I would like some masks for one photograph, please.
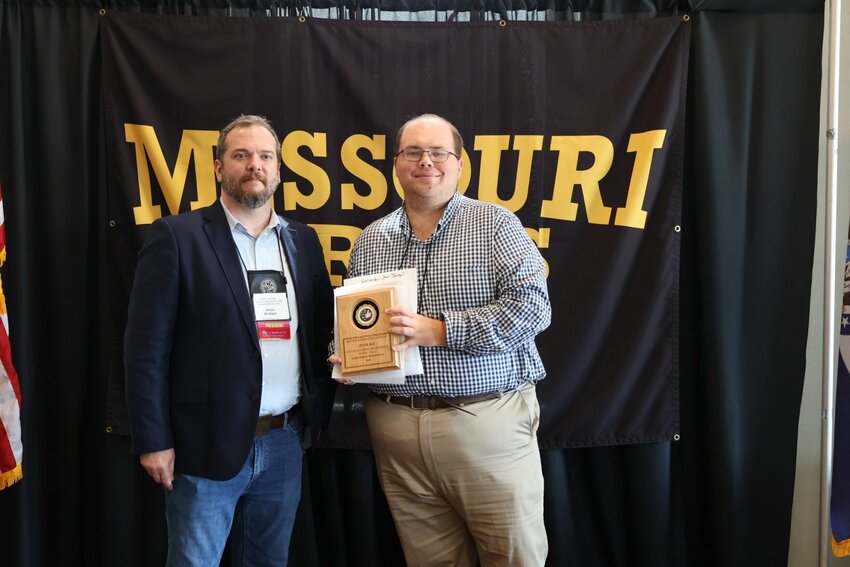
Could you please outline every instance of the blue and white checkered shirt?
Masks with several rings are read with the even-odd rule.
[[[370,224],[357,238],[350,257],[348,277],[356,277],[404,268],[417,267],[419,282],[419,314],[446,322],[447,347],[420,347],[424,370],[424,375],[407,376],[404,385],[379,384],[372,387],[373,391],[386,394],[451,397],[472,395],[499,390],[510,390],[530,381],[538,381],[546,376],[533,338],[550,324],[551,316],[543,259],[517,217],[502,207],[470,199],[456,193],[447,206],[433,234],[424,242],[414,236],[403,207]]]

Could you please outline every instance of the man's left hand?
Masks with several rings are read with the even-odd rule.
[[[404,341],[393,347],[394,351],[402,352],[410,347],[417,346],[429,347],[436,346],[443,347],[447,346],[446,335],[446,327],[444,321],[429,318],[399,306],[395,306],[387,309],[386,314],[390,316],[390,331],[394,334],[404,337]]]
[[[332,353],[327,359],[328,363],[333,366],[341,364],[342,360],[336,353]],[[332,379],[341,384],[348,385],[354,384],[354,382],[350,380],[341,377],[335,378],[332,375]]]

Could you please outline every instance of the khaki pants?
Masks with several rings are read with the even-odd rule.
[[[474,416],[456,409],[421,410],[388,403],[370,395],[367,403],[366,413],[379,476],[398,532],[408,566],[474,566],[477,552],[483,566],[543,566],[549,550],[543,520],[543,479],[536,435],[539,419],[539,408],[533,383],[500,398],[465,406]]]

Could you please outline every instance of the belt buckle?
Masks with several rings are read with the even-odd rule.
[[[424,410],[432,410],[443,409],[440,403],[444,401],[440,398],[435,396],[409,396],[411,409]]]

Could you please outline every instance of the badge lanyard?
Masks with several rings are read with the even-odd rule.
[[[277,243],[281,261],[282,270],[249,270],[246,265],[237,246],[237,253],[245,271],[252,299],[259,341],[291,339],[291,318],[286,287],[287,281],[284,270],[285,265],[279,237]]]
[[[436,241],[439,236],[437,233],[437,227],[429,239],[426,245],[424,267],[422,274],[417,283],[417,301],[419,308],[419,313],[423,312],[428,282],[427,282],[432,250]],[[414,236],[412,225],[405,209],[404,211],[408,226],[408,234],[402,256],[399,269],[404,269],[406,264],[411,243]]]

